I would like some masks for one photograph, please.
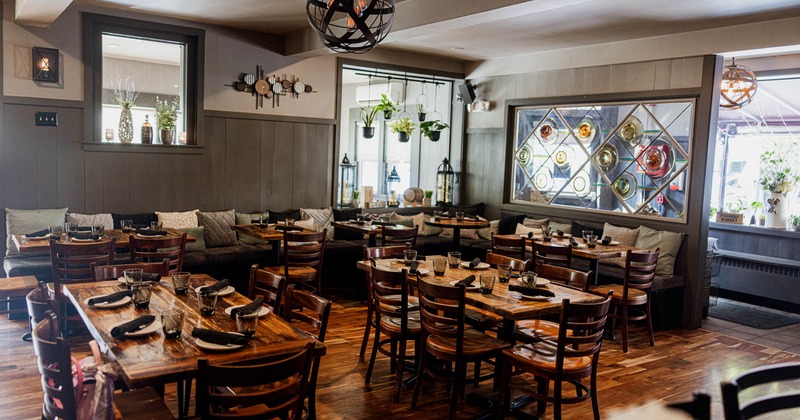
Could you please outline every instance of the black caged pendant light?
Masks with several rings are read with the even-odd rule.
[[[385,38],[391,29],[396,5],[395,0],[307,0],[307,16],[310,24],[316,30],[325,46],[337,52],[363,53],[369,51]]]

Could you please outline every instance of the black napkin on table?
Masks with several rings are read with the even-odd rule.
[[[30,233],[23,235],[28,238],[35,237],[40,237],[45,236],[49,234],[49,228]]]
[[[113,293],[103,296],[99,296],[91,298],[86,303],[91,306],[100,303],[109,303],[118,301],[122,299],[127,296],[132,296],[132,291],[128,290]]]
[[[602,244],[605,245],[609,245],[612,240],[611,236],[605,236],[601,241]]]
[[[151,324],[155,321],[156,317],[153,315],[145,315],[132,320],[127,322],[123,324],[117,326],[111,329],[110,333],[112,337],[117,338],[124,336],[126,333],[138,330]]]
[[[242,335],[231,333],[212,330],[195,327],[192,332],[192,336],[207,342],[222,345],[226,345],[230,344],[237,345],[244,345],[248,343],[247,338]]]
[[[514,291],[522,294],[528,296],[541,296],[554,297],[555,295],[554,293],[546,289],[525,286],[519,285],[510,284],[508,287],[510,291]]]
[[[222,290],[227,287],[229,283],[228,279],[224,279],[220,281],[219,281],[212,285],[206,286],[201,287],[199,291],[202,292],[207,291],[211,291],[218,292]]]
[[[92,227],[90,226],[79,226],[75,229],[79,232],[90,232],[92,229]]]
[[[291,226],[279,225],[275,227],[276,230],[289,231],[302,231],[303,229],[302,227],[296,226]]]
[[[529,231],[527,235],[527,236],[529,239],[533,238],[533,232],[531,231]]]
[[[569,241],[570,246],[575,247],[579,246],[578,245],[578,244],[574,238],[570,236]]]
[[[160,282],[161,278],[161,274],[155,273],[144,273],[143,271],[142,276],[142,281],[155,282]]]
[[[89,232],[75,232],[73,233],[69,233],[68,235],[73,238],[77,239],[86,240],[98,240],[99,238],[100,237]]]
[[[409,273],[412,274],[416,274],[418,269],[419,263],[418,261],[415,261],[410,264]]]
[[[556,231],[557,235],[558,236],[562,237],[564,236],[564,232],[562,230],[558,230]]]
[[[164,236],[168,234],[165,230],[153,230],[146,228],[141,228],[137,230],[137,234],[138,234],[142,236]]]
[[[473,274],[455,283],[455,285],[460,285],[462,284],[466,286],[466,287],[470,287],[473,282],[476,278]]]
[[[263,303],[263,298],[259,297],[253,301],[243,306],[236,308],[232,309],[230,314],[232,319],[236,319],[237,314],[240,313],[245,314],[254,312],[259,310]]]
[[[472,269],[476,268],[481,262],[480,258],[474,258],[469,264],[469,268]]]

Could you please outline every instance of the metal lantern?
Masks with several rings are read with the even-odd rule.
[[[735,59],[730,66],[726,66],[725,70],[722,75],[722,79],[720,95],[720,107],[733,110],[742,108],[752,102],[756,93],[758,86],[757,78],[753,72],[748,68],[744,66],[735,64]]]
[[[453,198],[455,175],[454,171],[447,158],[445,158],[437,170],[437,188],[436,203],[437,205],[444,204],[453,204]]]
[[[306,10],[309,23],[318,34],[323,44],[331,50],[339,52],[362,53],[369,51],[385,38],[391,28],[395,11],[395,0],[307,0]]]
[[[390,206],[398,206],[399,204],[396,193],[397,184],[401,181],[394,165],[392,170],[387,178],[388,190],[389,193],[387,203]]]
[[[340,208],[350,208],[354,207],[353,193],[356,188],[356,165],[352,165],[346,153],[343,159],[339,166],[340,168],[340,182],[338,202]]]

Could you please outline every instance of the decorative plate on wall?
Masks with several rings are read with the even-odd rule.
[[[674,151],[666,139],[660,137],[648,145],[639,158],[638,163],[645,173],[653,179],[658,180],[667,176],[673,168],[675,160]]]
[[[589,174],[585,170],[581,170],[573,179],[571,184],[574,192],[579,197],[584,197],[590,194],[591,190],[591,183]]]
[[[547,119],[540,125],[537,134],[541,141],[543,145],[550,145],[557,141],[559,135],[558,128],[554,119]]]
[[[551,173],[549,169],[545,168],[541,168],[533,177],[534,185],[538,191],[543,193],[548,192],[553,188],[554,184],[554,180]]]
[[[521,165],[526,166],[530,163],[533,156],[530,146],[525,145],[517,151],[517,159]]]
[[[553,152],[552,158],[558,168],[565,168],[569,167],[574,155],[572,148],[567,145],[562,144],[562,145],[558,147],[554,153]]]
[[[597,127],[595,122],[593,118],[587,116],[582,119],[578,124],[575,129],[575,134],[580,141],[586,145],[591,144],[595,137],[597,132]]]
[[[638,184],[634,175],[627,171],[623,173],[614,181],[613,186],[614,190],[618,193],[623,200],[628,200],[634,196],[638,188]]]
[[[640,119],[635,116],[630,116],[621,126],[618,132],[619,137],[624,141],[628,143],[632,146],[636,146],[641,142],[644,132],[643,126]]]
[[[608,173],[614,170],[618,163],[618,152],[616,146],[610,143],[607,143],[599,149],[594,158],[595,161],[603,172]]]

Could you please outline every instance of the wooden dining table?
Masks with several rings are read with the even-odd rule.
[[[367,224],[365,222],[347,221],[338,221],[331,224],[335,227],[334,228],[366,235],[368,239],[368,246],[373,247],[377,246],[377,236],[381,231],[381,225],[373,223]]]
[[[198,358],[208,359],[212,363],[223,363],[239,361],[301,350],[310,341],[315,340],[311,335],[293,326],[272,312],[259,320],[255,337],[239,349],[221,352],[205,350],[198,346],[191,334],[194,327],[230,332],[236,332],[236,323],[225,311],[229,306],[249,304],[251,300],[237,292],[219,298],[214,314],[210,316],[200,316],[195,288],[216,283],[215,279],[203,274],[193,274],[190,281],[191,287],[186,295],[176,295],[168,282],[164,281],[153,288],[149,309],[135,309],[132,303],[116,308],[104,309],[90,306],[84,302],[89,298],[124,290],[125,285],[118,280],[64,285],[64,293],[76,308],[93,338],[97,341],[102,351],[118,365],[122,378],[129,387],[158,386],[177,381],[190,381],[197,375]],[[152,313],[158,321],[162,312],[173,309],[181,310],[186,314],[181,336],[175,340],[166,338],[160,329],[148,335],[136,338],[117,339],[112,337],[110,331],[113,326]],[[323,356],[326,351],[325,345],[317,341],[315,345],[316,356]],[[187,412],[188,402],[179,397],[179,413]]]
[[[279,229],[277,225],[273,224],[245,224],[241,225],[233,225],[232,229],[245,235],[250,236],[262,241],[268,242],[272,248],[268,257],[268,261],[271,261],[271,265],[276,266],[280,265],[280,257],[281,243],[283,239],[283,235],[284,231]],[[304,231],[307,229],[301,228],[300,232]]]
[[[425,224],[430,226],[444,228],[453,228],[453,244],[456,250],[460,247],[460,233],[461,229],[476,229],[485,228],[490,226],[490,222],[486,220],[470,218],[466,218],[459,220],[454,217],[444,218],[444,217],[437,219],[434,217],[429,217],[425,219]]]
[[[49,252],[49,238],[37,239],[30,239],[25,237],[25,235],[20,235],[14,234],[11,238],[21,254],[37,253],[42,252]],[[124,232],[120,229],[106,229],[102,239],[107,239],[116,238],[116,243],[115,245],[117,249],[126,248],[129,246],[129,236],[137,233],[133,232]],[[166,228],[167,236],[178,236],[185,233],[176,229]],[[196,237],[187,234],[186,242],[196,242]],[[75,244],[88,243],[93,242],[74,241],[70,238],[70,242]],[[144,238],[150,238],[150,236],[140,236]]]

